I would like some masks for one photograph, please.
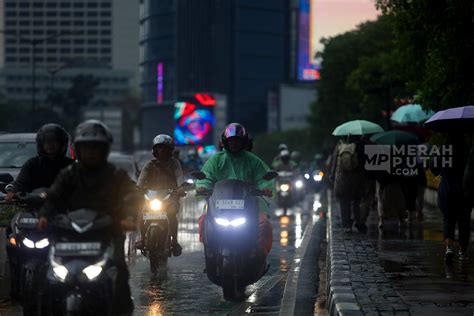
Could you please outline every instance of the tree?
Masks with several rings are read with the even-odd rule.
[[[472,60],[474,43],[472,18],[473,6],[472,1],[458,0],[377,0],[377,4],[383,13],[391,17],[396,35],[396,42],[404,68],[404,76],[410,89],[416,91],[417,99],[421,104],[428,108],[439,109],[470,104],[474,104],[474,95],[472,69]]]
[[[393,40],[393,29],[389,17],[381,16],[375,21],[364,23],[354,30],[323,41],[325,46],[324,51],[320,54],[322,58],[321,79],[318,85],[318,100],[312,104],[310,122],[317,147],[330,147],[336,139],[328,137],[336,126],[346,121],[356,119],[365,119],[383,123],[382,111],[391,107],[393,98],[410,96],[412,92],[408,91],[401,75],[398,52],[395,47]]]

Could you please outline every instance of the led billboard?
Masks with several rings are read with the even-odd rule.
[[[300,0],[299,7],[298,30],[298,65],[297,69],[298,80],[303,81],[311,81],[319,79],[319,67],[315,60],[315,45],[316,37],[314,33],[315,14],[314,13],[316,0]]]

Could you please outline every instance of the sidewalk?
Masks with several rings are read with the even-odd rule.
[[[368,219],[369,230],[367,234],[360,234],[354,229],[353,233],[343,234],[341,226],[339,206],[334,200],[329,210],[328,221],[327,291],[328,295],[326,306],[330,315],[467,315],[474,316],[474,235],[471,229],[470,261],[461,263],[455,258],[453,266],[445,267],[442,227],[442,216],[438,209],[432,208],[425,209],[425,222],[400,228],[396,222],[386,224],[382,234],[377,230],[378,219],[374,211]]]

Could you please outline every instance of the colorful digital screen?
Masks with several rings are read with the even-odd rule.
[[[200,145],[209,145],[213,144],[213,131],[215,124],[215,117],[213,111],[213,107],[215,103],[210,102],[210,99],[206,99],[203,103],[199,98],[194,97],[186,101],[176,103],[175,106],[175,116],[174,114],[175,126],[174,134],[175,142],[179,145],[189,145],[193,144]]]
[[[300,0],[298,26],[298,80],[303,81],[319,80],[319,67],[316,62],[314,54],[315,54],[314,48],[315,42],[314,25],[315,21],[314,10],[315,0]]]
[[[157,104],[162,104],[163,102],[163,94],[164,90],[163,77],[163,62],[162,64],[161,62],[157,64]]]

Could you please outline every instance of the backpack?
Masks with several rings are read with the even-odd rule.
[[[339,147],[339,155],[338,153],[339,160],[339,164],[341,168],[342,171],[352,171],[356,169],[359,165],[358,156],[356,150],[356,144],[354,143],[351,143],[347,144],[340,144]]]

